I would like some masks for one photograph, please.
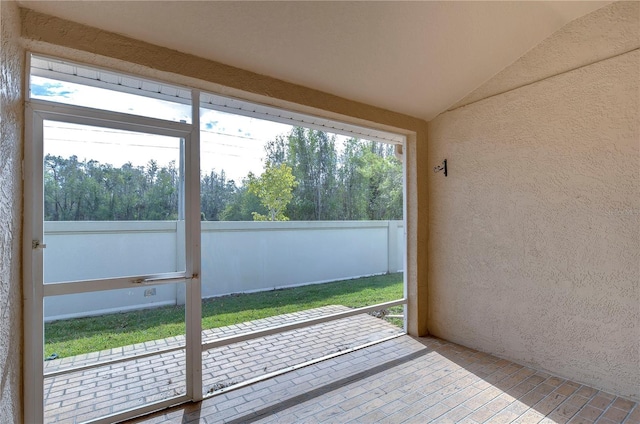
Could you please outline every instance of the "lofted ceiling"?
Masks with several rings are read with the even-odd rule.
[[[467,95],[567,23],[609,3],[605,1],[491,2],[317,1],[68,1],[23,1],[21,6],[41,12],[255,72],[419,118],[430,120]]]

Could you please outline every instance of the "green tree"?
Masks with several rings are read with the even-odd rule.
[[[92,160],[79,161],[75,155],[65,159],[58,156],[46,155],[44,159],[44,198],[45,220],[57,221],[102,220],[172,220],[177,218],[179,174],[173,162],[164,167],[159,167],[155,161],[150,161],[146,167],[141,166],[135,167],[129,162],[118,168]]]
[[[361,144],[362,150],[357,160],[358,166],[358,172],[362,177],[364,185],[362,189],[365,194],[365,219],[374,220],[402,219],[402,189],[403,185],[402,164],[393,156],[393,146],[370,141],[366,141]]]
[[[242,184],[230,197],[221,216],[222,221],[253,221],[253,213],[256,212],[263,215],[269,213],[260,200],[256,195],[249,192],[248,187],[248,179],[246,178],[242,180]]]
[[[206,220],[214,221],[223,220],[223,216],[226,208],[231,202],[238,189],[233,180],[227,180],[223,169],[219,174],[213,169],[209,174],[205,175],[201,180],[201,210]]]
[[[145,208],[145,212],[142,218],[146,220],[175,220],[178,216],[178,209],[179,173],[176,169],[174,160],[170,162],[167,167],[158,167],[156,161],[150,161],[147,169],[148,179],[146,183],[147,190],[144,194],[143,201]]]
[[[266,146],[267,159],[265,173],[259,178],[251,175],[238,185],[233,180],[227,180],[224,171],[217,172],[213,170],[201,178],[201,211],[205,220],[291,219],[296,220],[325,220],[402,219],[402,166],[393,153],[393,146],[352,138],[336,149],[336,138],[320,131],[296,127],[287,136],[278,136]],[[100,220],[177,220],[181,173],[172,162],[164,166],[151,159],[145,166],[135,166],[130,162],[118,167],[92,160],[79,160],[76,156],[64,157],[47,155],[44,159],[44,198],[45,220],[55,221]],[[286,168],[293,182],[290,188],[284,191],[288,199],[278,198],[279,192],[269,193],[257,183]],[[278,202],[284,202],[284,210]]]
[[[339,201],[341,218],[347,220],[354,220],[365,219],[366,215],[367,193],[366,179],[360,169],[364,163],[363,157],[364,151],[363,144],[359,139],[351,138],[345,142],[339,159],[338,178],[339,185],[337,194]]]
[[[335,146],[335,136],[329,136],[327,132],[300,127],[294,127],[286,139],[279,137],[266,145],[267,161],[276,165],[285,163],[292,168],[293,174],[299,183],[293,192],[294,197],[287,210],[292,219],[299,220],[321,220],[340,219],[338,211],[336,170],[337,164],[337,156]]]
[[[99,204],[99,191],[95,181],[91,176],[97,162],[80,162],[76,156],[72,156],[67,159],[58,156],[46,155],[44,161],[45,216],[52,216],[54,220],[80,220],[91,219]]]
[[[285,163],[291,167],[299,185],[293,190],[293,198],[287,209],[287,215],[293,220],[327,220],[402,219],[402,164],[395,158],[392,145],[353,138],[346,141],[340,150],[336,148],[335,136],[331,136],[325,132],[298,127],[294,127],[286,138],[279,136],[265,146],[268,161],[273,164]]]
[[[292,172],[292,168],[285,164],[276,165],[274,166],[267,162],[265,170],[261,176],[256,178],[251,172],[248,177],[248,192],[257,196],[268,211],[268,215],[263,215],[254,211],[253,216],[254,220],[259,221],[285,221],[290,220],[284,213],[287,206],[293,198],[292,191],[298,184]]]

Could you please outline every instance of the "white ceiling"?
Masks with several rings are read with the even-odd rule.
[[[475,89],[567,23],[609,3],[608,1],[527,2],[391,2],[355,1],[333,2],[298,1],[293,2],[205,1],[21,1],[21,6],[234,66],[398,112],[429,120]]]

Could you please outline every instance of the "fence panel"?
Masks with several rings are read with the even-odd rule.
[[[293,221],[289,222],[202,222],[202,296],[208,297],[234,293],[268,290],[401,271],[404,263],[404,230],[402,221]],[[137,275],[149,268],[163,272],[176,271],[180,262],[177,246],[177,222],[45,222],[45,241],[57,247],[49,251],[58,253],[45,256],[45,282],[73,280],[78,275],[100,278],[110,274],[109,267],[116,262],[119,275]],[[150,292],[143,287],[104,293],[87,293],[45,299],[45,320],[51,320],[92,315],[172,304],[184,304],[184,291],[173,285],[167,285]]]

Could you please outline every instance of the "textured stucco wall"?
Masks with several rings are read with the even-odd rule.
[[[545,78],[621,54],[640,46],[640,1],[622,1],[613,3],[571,22],[551,36],[454,105],[453,109]]]
[[[22,192],[21,173],[23,106],[21,94],[23,63],[24,54],[20,46],[19,33],[20,28],[19,11],[14,2],[0,1],[0,29],[1,33],[0,58],[0,423],[21,422],[21,368],[22,364],[21,355],[21,291],[20,287],[21,263],[21,216]]]
[[[429,173],[429,309],[428,329],[434,335],[529,365],[640,401],[640,60],[640,51],[632,46],[630,51],[604,60],[534,82],[445,113],[428,124],[430,165],[447,157],[450,176]],[[584,20],[597,27],[599,20],[588,15]],[[574,48],[590,49],[590,43],[575,43]],[[607,20],[616,18],[601,13]],[[617,19],[628,19],[624,13]]]

